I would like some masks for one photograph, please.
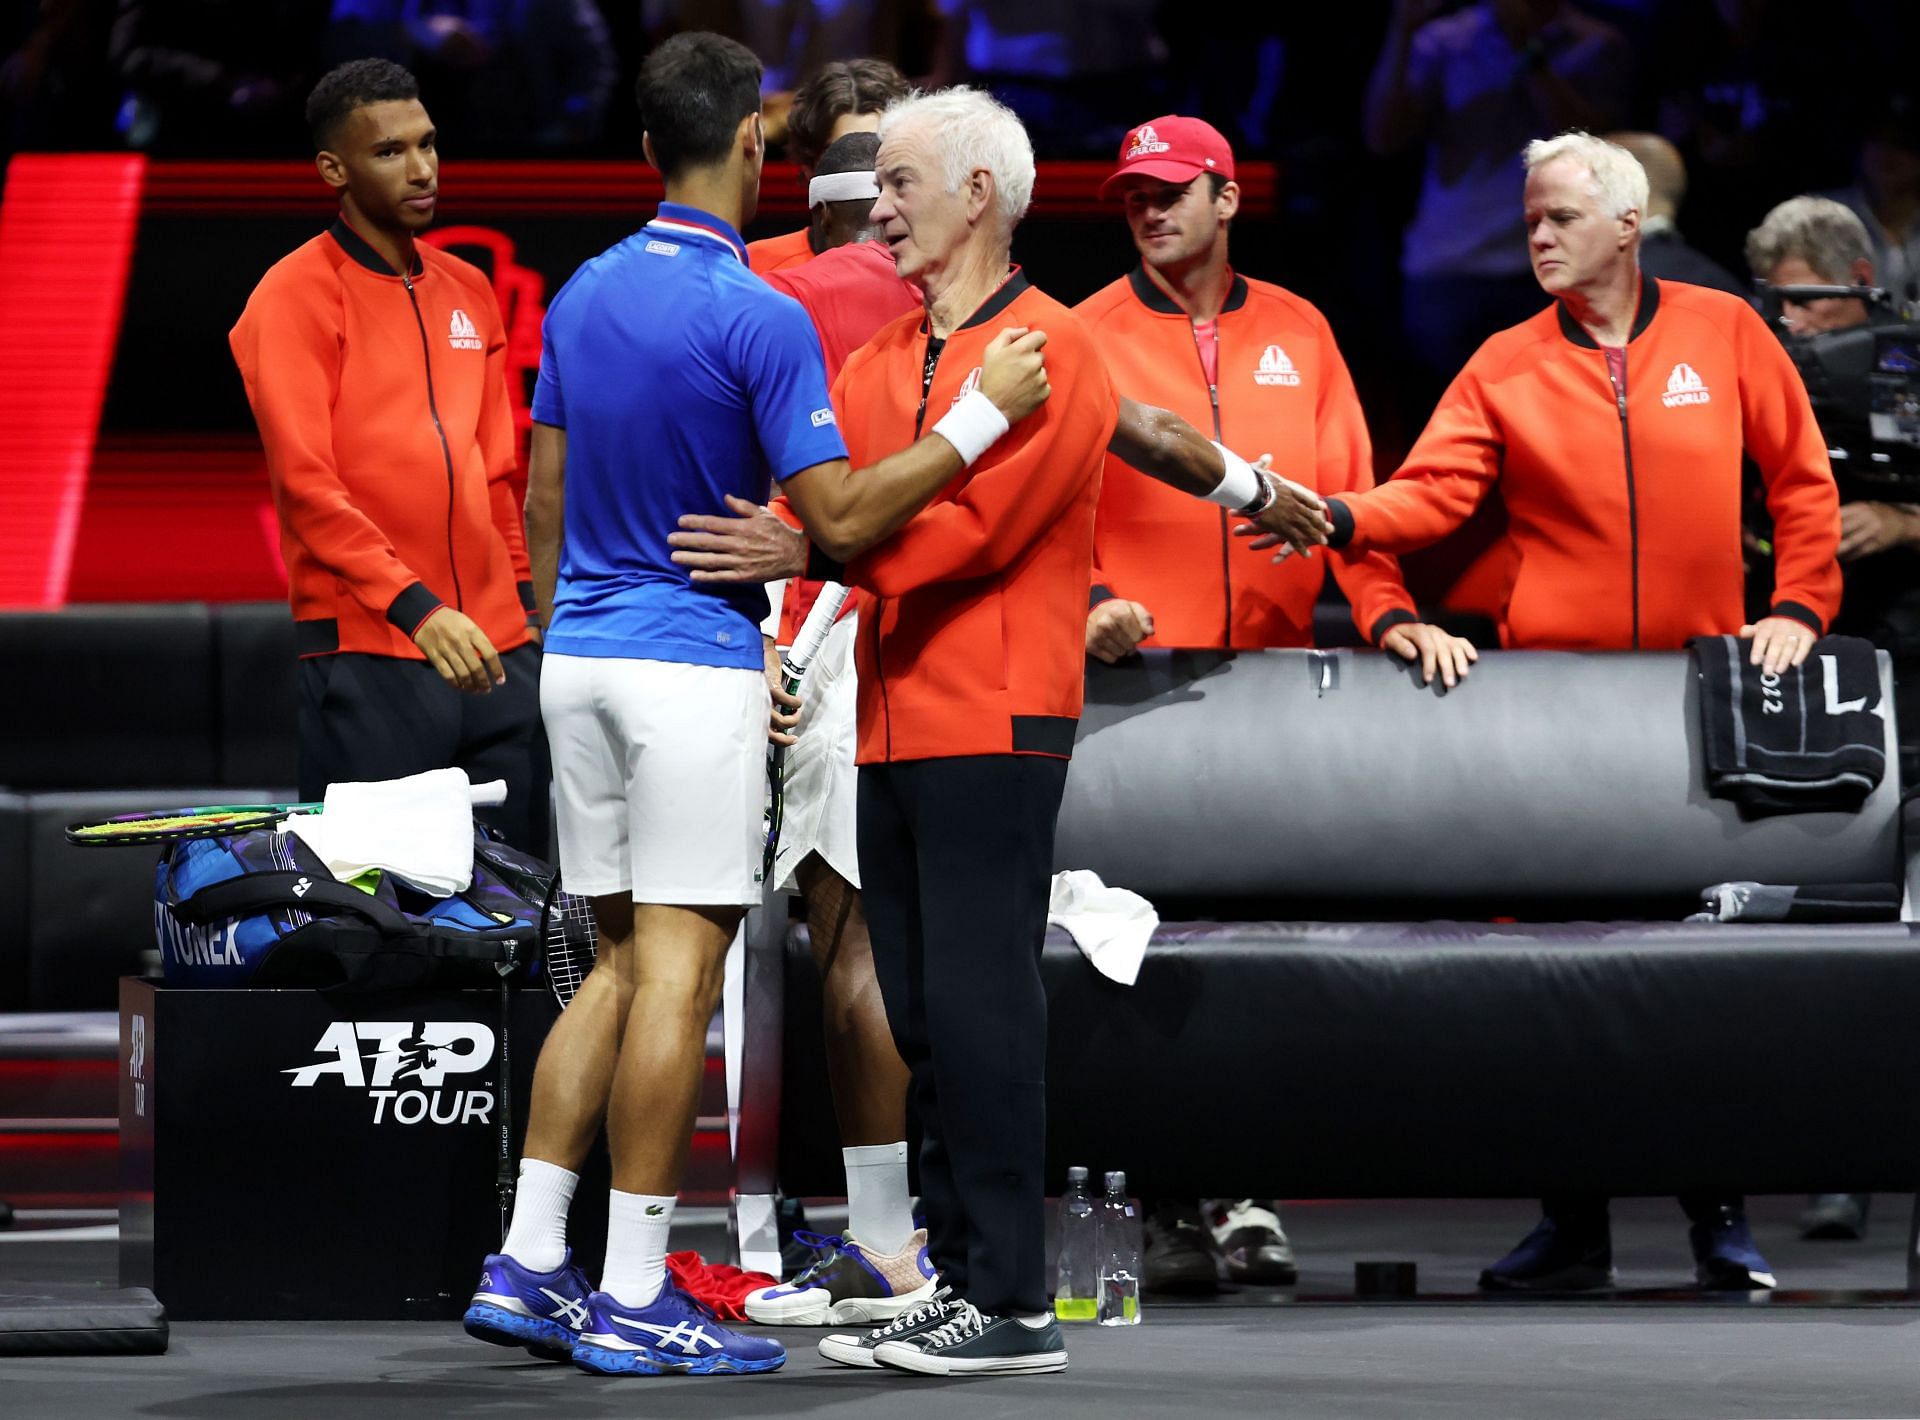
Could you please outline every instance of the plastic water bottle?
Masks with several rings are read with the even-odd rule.
[[[1138,1215],[1127,1195],[1125,1172],[1110,1171],[1105,1175],[1106,1193],[1098,1208],[1097,1222],[1100,1274],[1098,1321],[1101,1326],[1138,1325],[1140,1318],[1141,1241]]]
[[[1059,1229],[1060,1243],[1054,1305],[1056,1317],[1063,1322],[1095,1321],[1098,1314],[1100,1253],[1094,1207],[1087,1185],[1088,1169],[1076,1166],[1068,1170],[1068,1187],[1059,1204]]]

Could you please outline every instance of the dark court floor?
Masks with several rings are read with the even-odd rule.
[[[1864,1242],[1807,1244],[1796,1237],[1797,1199],[1754,1200],[1755,1230],[1785,1290],[1767,1301],[1711,1301],[1689,1295],[1684,1222],[1672,1203],[1645,1199],[1617,1205],[1615,1239],[1624,1299],[1509,1303],[1442,1301],[1469,1292],[1477,1268],[1529,1227],[1532,1209],[1521,1203],[1329,1203],[1288,1205],[1282,1213],[1302,1257],[1302,1285],[1287,1292],[1249,1292],[1191,1305],[1146,1303],[1144,1325],[1128,1330],[1074,1329],[1067,1373],[1026,1379],[940,1381],[844,1370],[815,1357],[811,1332],[787,1331],[791,1361],[769,1377],[602,1380],[480,1346],[449,1325],[413,1323],[176,1323],[165,1357],[0,1360],[0,1413],[22,1417],[190,1417],[194,1420],[305,1420],[309,1417],[724,1416],[919,1417],[960,1420],[1023,1415],[1111,1420],[1161,1416],[1685,1418],[1887,1417],[1920,1415],[1920,1309],[1887,1296],[1903,1286],[1908,1197],[1884,1197]],[[111,1237],[14,1234],[0,1241],[0,1280],[111,1280]],[[1363,1259],[1416,1261],[1422,1297],[1410,1302],[1352,1304],[1352,1264]]]

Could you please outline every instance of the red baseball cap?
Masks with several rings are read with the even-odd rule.
[[[1163,181],[1186,183],[1202,173],[1216,173],[1230,181],[1235,174],[1232,149],[1223,135],[1210,124],[1198,119],[1169,115],[1151,120],[1129,131],[1120,149],[1120,168],[1102,183],[1100,197],[1110,197],[1118,184],[1135,174]]]

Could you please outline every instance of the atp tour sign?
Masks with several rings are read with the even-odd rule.
[[[293,1089],[340,1088],[365,1091],[370,1098],[373,1124],[396,1122],[402,1125],[490,1123],[496,1096],[491,1088],[463,1088],[469,1077],[485,1070],[495,1058],[496,1035],[488,1025],[470,1021],[339,1021],[329,1025],[312,1048],[319,1061],[283,1070]]]

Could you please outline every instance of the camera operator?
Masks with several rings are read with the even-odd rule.
[[[1920,448],[1912,449],[1904,479],[1865,485],[1851,467],[1866,464],[1871,448],[1868,417],[1871,386],[1864,374],[1875,356],[1862,328],[1900,326],[1903,314],[1892,300],[1874,298],[1875,270],[1870,235],[1855,212],[1833,199],[1803,195],[1778,204],[1746,238],[1746,257],[1753,277],[1785,291],[1762,294],[1778,304],[1777,327],[1808,384],[1815,411],[1829,444],[1852,455],[1834,460],[1842,498],[1839,554],[1845,591],[1833,631],[1864,637],[1892,656],[1904,784],[1920,782],[1920,599]],[[1813,296],[1790,291],[1803,286],[1859,287],[1861,296]]]

